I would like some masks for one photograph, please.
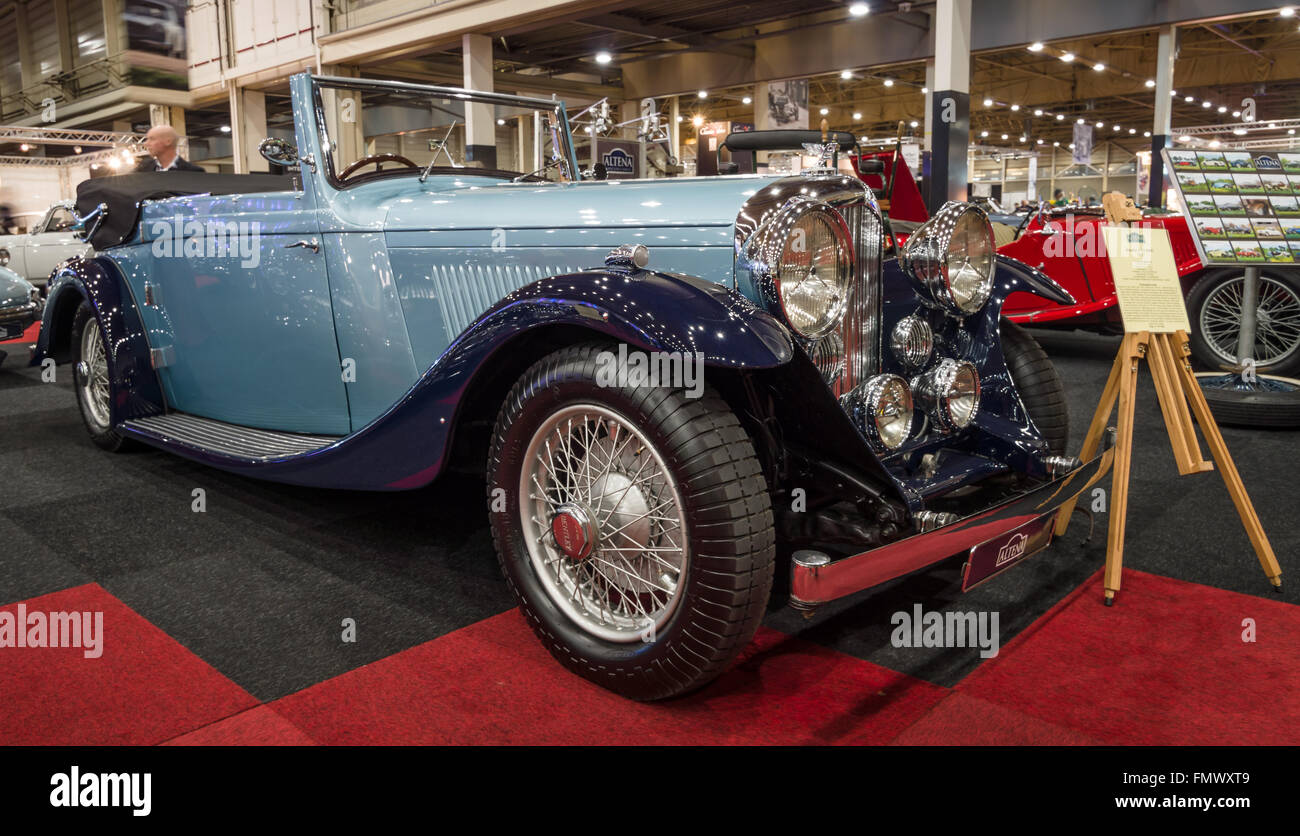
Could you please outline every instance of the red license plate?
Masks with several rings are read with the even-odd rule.
[[[1001,573],[1047,547],[1052,540],[1055,517],[1054,512],[1042,516],[1023,525],[1012,531],[977,545],[971,549],[963,569],[963,593]]]

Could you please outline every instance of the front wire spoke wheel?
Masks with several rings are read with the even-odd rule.
[[[636,643],[664,627],[680,605],[689,558],[685,543],[686,526],[680,489],[659,451],[639,428],[619,413],[594,402],[571,405],[552,414],[536,429],[524,455],[520,484],[521,497],[520,515],[531,562],[549,598],[575,623],[596,638],[615,643]]]
[[[1253,352],[1256,365],[1272,367],[1285,363],[1300,352],[1300,294],[1286,284],[1271,276],[1260,275],[1256,314],[1257,322]],[[1239,362],[1237,354],[1244,297],[1245,276],[1234,276],[1210,290],[1199,310],[1198,324],[1205,342],[1218,359],[1230,365]]]

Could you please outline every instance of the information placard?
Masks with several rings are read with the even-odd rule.
[[[1190,327],[1185,303],[1168,231],[1162,228],[1144,228],[1107,225],[1102,231],[1125,331],[1131,333],[1146,331],[1154,333],[1190,332]]]
[[[1300,264],[1300,154],[1270,151],[1221,151],[1166,148],[1162,151],[1168,172],[1188,215],[1188,225],[1205,264]]]

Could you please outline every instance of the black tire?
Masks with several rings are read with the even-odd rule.
[[[1248,391],[1202,386],[1202,392],[1216,422],[1222,425],[1255,428],[1292,428],[1300,426],[1300,380],[1260,375],[1258,377],[1273,380],[1286,387],[1289,391]],[[1220,373],[1197,373],[1198,380],[1209,378],[1223,378]]]
[[[1011,377],[1030,418],[1037,427],[1053,454],[1065,455],[1069,438],[1069,419],[1063,384],[1054,365],[1034,338],[1025,329],[1003,317],[1000,323],[1001,343]]]
[[[1203,314],[1208,322],[1213,319],[1214,310],[1206,310],[1207,302],[1226,285],[1243,282],[1244,276],[1242,268],[1227,268],[1207,271],[1193,286],[1187,297],[1188,314],[1191,327],[1191,347],[1194,356],[1203,367],[1214,370],[1236,370],[1236,328],[1214,337],[1217,350],[1203,329]],[[1262,345],[1257,331],[1256,347],[1263,357],[1257,357],[1257,372],[1283,376],[1300,376],[1300,332],[1288,327],[1281,333],[1274,332],[1274,339],[1288,347],[1284,350],[1271,349],[1277,361],[1266,360],[1268,347]],[[1290,270],[1272,270],[1260,267],[1260,306],[1281,305],[1290,310],[1300,303],[1300,279]]]
[[[487,467],[489,499],[501,496],[498,487],[504,487],[504,508],[492,507],[491,528],[502,570],[529,624],[553,656],[571,671],[624,696],[639,700],[665,699],[695,690],[718,676],[752,638],[765,611],[774,577],[775,535],[768,488],[750,438],[726,402],[706,386],[702,397],[692,398],[681,388],[599,384],[598,356],[610,347],[587,344],[560,350],[538,361],[515,383],[498,415]],[[551,534],[535,537],[525,531],[519,484],[533,439],[552,436],[542,431],[566,411],[593,406],[628,422],[621,438],[637,438],[637,457],[648,448],[652,458],[641,459],[641,467],[661,460],[673,480],[681,504],[661,513],[684,523],[683,552],[676,581],[655,578],[673,589],[674,608],[660,627],[634,641],[627,632],[613,639],[600,635],[590,613],[569,613],[548,588],[563,571],[579,575],[575,567],[598,556],[623,559],[606,550],[603,524],[598,538],[583,537],[602,546],[588,558],[563,555],[549,563],[530,554],[529,541],[540,554],[557,555],[560,544]],[[585,450],[575,445],[584,460],[605,440],[599,438]],[[602,601],[613,601],[615,593],[603,592]],[[545,488],[547,507],[557,507]],[[538,566],[557,568],[543,576]],[[647,559],[648,549],[631,560]],[[537,509],[535,494],[526,498]],[[546,530],[553,531],[554,515]]]
[[[102,344],[106,343],[93,308],[89,302],[83,301],[74,316],[71,335],[74,389],[83,423],[93,442],[101,448],[110,452],[122,452],[130,449],[133,443],[113,429],[106,402],[95,408],[91,403],[85,364],[89,358],[83,357],[83,343],[87,328],[94,328]],[[112,400],[112,377],[111,358],[105,356],[107,374],[107,399]]]

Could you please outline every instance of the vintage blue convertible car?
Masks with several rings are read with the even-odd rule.
[[[1022,289],[1065,303],[1069,295],[1033,268],[996,255],[988,220],[976,206],[951,203],[913,235],[900,259],[883,258],[879,207],[861,181],[827,167],[787,177],[748,176],[626,181],[584,179],[562,103],[402,83],[299,75],[292,79],[295,136],[267,139],[261,150],[285,175],[148,174],[89,181],[79,190],[78,213],[98,255],[65,263],[53,279],[36,356],[72,362],[81,412],[94,442],[111,451],[138,441],[247,476],[313,486],[375,490],[419,489],[445,470],[467,467],[486,475],[485,504],[504,573],[541,641],[568,668],[623,695],[649,700],[687,692],[715,677],[752,637],[770,596],[777,566],[789,566],[789,602],[805,610],[964,552],[969,586],[1048,544],[1052,512],[1106,472],[1110,452],[1086,464],[1064,455],[1065,412],[1059,379],[1034,340],[999,317],[1006,295]]]

